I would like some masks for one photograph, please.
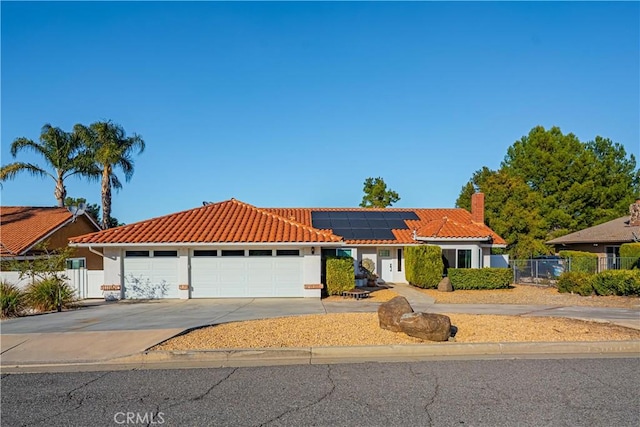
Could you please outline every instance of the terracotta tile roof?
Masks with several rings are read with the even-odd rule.
[[[629,243],[634,241],[634,233],[640,239],[640,226],[633,226],[629,225],[629,216],[625,216],[588,228],[545,242],[549,244],[568,244],[591,243]]]
[[[392,230],[396,240],[355,240],[345,239],[346,244],[416,244],[413,236],[414,229],[420,237],[432,237],[440,239],[455,238],[483,239],[489,236],[495,245],[506,245],[506,241],[484,224],[472,221],[471,213],[463,209],[455,208],[436,208],[432,209],[422,208],[373,208],[278,208],[263,208],[264,210],[289,218],[293,218],[297,221],[312,226],[311,211],[382,211],[415,212],[420,220],[405,220],[409,229],[396,229]]]
[[[72,243],[86,244],[141,243],[236,243],[341,242],[342,238],[325,231],[319,230],[297,221],[239,201],[232,199],[227,201],[210,204],[197,208],[77,237],[70,239]]]
[[[72,219],[72,215],[66,208],[52,207],[23,207],[1,206],[0,211],[0,256],[22,255],[54,231]]]

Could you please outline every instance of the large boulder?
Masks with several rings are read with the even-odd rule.
[[[438,291],[443,292],[453,292],[453,288],[450,280],[449,277],[444,277],[439,283],[437,289]]]
[[[399,324],[401,331],[410,336],[430,341],[447,341],[451,334],[451,322],[449,317],[444,315],[418,312],[416,313],[409,313],[402,315]]]
[[[401,330],[399,324],[401,317],[405,314],[414,312],[406,297],[398,296],[382,304],[378,308],[378,315],[380,327],[395,332],[400,332]]]

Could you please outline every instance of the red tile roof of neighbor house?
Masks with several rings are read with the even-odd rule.
[[[2,206],[0,209],[0,256],[22,255],[46,237],[72,219],[72,215],[66,208],[52,207],[22,207]]]
[[[331,230],[322,230],[312,227],[311,211],[358,211],[364,208],[260,208],[233,199],[128,225],[73,238],[70,242],[81,244],[176,243],[300,243],[304,242],[362,244],[416,244],[412,236],[415,229],[423,237],[485,239],[490,236],[494,244],[502,245],[506,242],[485,225],[473,222],[470,213],[463,209],[406,209],[392,208],[368,210],[415,212],[420,220],[406,220],[408,229],[392,230],[395,240],[345,240],[340,236],[333,234]],[[431,234],[423,236],[419,230],[425,227],[433,227],[427,229]],[[445,223],[436,227],[430,224],[440,224],[445,217]]]

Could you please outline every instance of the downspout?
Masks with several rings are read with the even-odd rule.
[[[90,246],[88,246],[88,250],[92,253],[100,256],[104,258],[111,259],[116,259],[116,257],[111,257],[107,256],[100,252],[94,249]]]

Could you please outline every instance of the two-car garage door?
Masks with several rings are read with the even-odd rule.
[[[303,297],[303,270],[302,257],[297,256],[287,257],[268,256],[264,257],[195,257],[191,258],[191,298],[253,297]]]

